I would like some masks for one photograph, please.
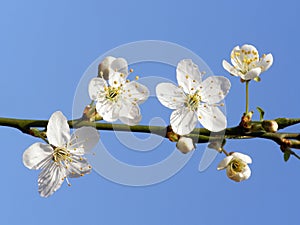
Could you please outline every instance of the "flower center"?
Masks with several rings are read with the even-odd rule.
[[[238,173],[243,171],[245,167],[245,163],[240,160],[236,159],[233,159],[230,164],[230,167],[232,171]]]
[[[243,71],[241,71],[245,73],[247,72],[253,68],[256,67],[255,63],[254,63],[257,59],[257,57],[249,57],[246,55],[245,54],[243,61]]]
[[[236,69],[240,70],[241,73],[245,74],[253,68],[257,67],[256,66],[255,62],[258,60],[258,54],[257,52],[253,50],[251,51],[246,51],[242,49],[240,53],[240,51],[234,52],[231,56],[231,57],[235,62],[238,66],[237,65]]]
[[[70,152],[65,148],[59,147],[52,147],[54,148],[53,157],[53,161],[57,162],[64,161],[66,160],[71,161],[70,155],[71,156]]]
[[[201,97],[198,93],[198,91],[192,95],[188,95],[187,98],[187,102],[186,100],[185,106],[189,108],[189,109],[193,111],[197,111],[199,105],[201,101]]]
[[[118,98],[120,91],[120,87],[117,87],[119,88],[108,86],[110,87],[106,87],[105,92],[106,90],[106,99],[110,100],[111,101],[117,101],[118,99]]]

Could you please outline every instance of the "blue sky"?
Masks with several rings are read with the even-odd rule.
[[[144,40],[160,40],[174,42],[191,50],[202,58],[216,74],[227,76],[233,85],[226,99],[227,116],[229,127],[238,123],[244,110],[244,86],[235,78],[228,75],[221,65],[223,58],[228,60],[231,49],[235,46],[247,43],[255,45],[261,53],[272,53],[274,57],[274,65],[262,75],[262,83],[250,83],[250,108],[254,110],[258,105],[266,111],[266,118],[287,117],[300,117],[300,108],[297,103],[299,92],[298,60],[300,48],[298,44],[300,36],[298,29],[300,4],[295,0],[279,1],[263,1],[255,0],[248,2],[230,0],[226,1],[157,1],[92,1],[55,1],[17,1],[0,1],[0,57],[1,79],[0,85],[1,105],[0,117],[48,119],[54,111],[60,110],[71,119],[74,94],[82,76],[89,65],[98,57],[113,48],[130,42]],[[234,223],[239,225],[262,224],[298,224],[298,191],[300,183],[300,162],[293,158],[286,164],[278,147],[270,141],[261,140],[231,141],[225,147],[230,151],[238,151],[250,154],[253,160],[251,177],[247,182],[235,183],[227,178],[224,171],[216,172],[216,166],[223,156],[219,156],[207,170],[200,173],[197,168],[205,146],[200,144],[187,165],[171,178],[161,183],[144,187],[132,187],[113,183],[94,172],[80,179],[73,179],[70,189],[65,183],[60,190],[48,199],[41,198],[37,192],[37,181],[38,171],[31,171],[24,167],[22,161],[23,150],[38,140],[10,128],[0,127],[0,135],[2,156],[2,182],[0,188],[0,208],[2,224],[96,224],[117,225],[121,224],[140,225],[166,224],[229,225]],[[164,159],[174,150],[174,144],[165,140],[158,148],[148,153],[135,152],[123,147],[112,133],[101,131],[101,137],[107,148],[118,159],[137,165],[145,165]],[[139,75],[156,73],[175,82],[175,69],[158,67],[156,72],[150,65],[138,65],[134,68]],[[147,123],[151,117],[151,104],[157,104],[156,116],[161,115],[167,122],[170,111],[156,102],[150,102],[141,106],[144,117],[142,122]],[[299,133],[299,125],[288,129]],[[258,119],[257,112],[254,117]]]

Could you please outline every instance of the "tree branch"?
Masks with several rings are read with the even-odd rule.
[[[224,139],[238,139],[261,138],[271,140],[280,145],[286,145],[292,148],[300,149],[300,133],[287,133],[279,132],[273,133],[264,131],[261,125],[262,121],[252,121],[250,125],[254,128],[249,130],[243,129],[240,125],[226,129],[220,132],[211,132],[204,128],[195,128],[192,133],[186,136],[190,137],[197,143],[206,143],[216,141],[221,141]],[[68,121],[70,128],[76,128],[84,126],[90,126],[94,127],[98,130],[117,131],[121,131],[145,133],[152,133],[163,137],[168,138],[167,131],[169,127],[159,126],[152,126],[142,125],[130,126],[123,124],[102,123],[85,121],[81,119],[77,119]],[[46,129],[49,120],[32,120],[8,118],[0,118],[0,126],[12,127],[17,129],[24,133],[38,137],[32,129],[35,128],[41,128]],[[299,123],[300,123],[300,118],[278,118],[274,120],[278,123],[279,130]]]

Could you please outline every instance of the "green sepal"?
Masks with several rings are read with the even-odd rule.
[[[257,78],[256,76],[253,80],[257,82],[260,82],[261,80],[261,78],[257,76]]]
[[[256,108],[260,115],[260,121],[263,121],[264,119],[264,115],[265,113],[263,109],[259,107],[256,107]]]
[[[287,162],[289,160],[291,153],[290,149],[287,148],[284,152],[284,161]]]

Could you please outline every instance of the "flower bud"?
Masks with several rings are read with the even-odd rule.
[[[184,137],[180,137],[176,145],[177,149],[183,153],[185,154],[195,149],[195,146],[192,139],[190,138]]]
[[[278,123],[276,121],[272,120],[264,120],[262,123],[262,127],[263,127],[265,131],[274,133],[275,132],[278,130]]]
[[[250,130],[252,125],[251,122],[253,114],[253,111],[251,111],[243,115],[241,119],[240,126],[244,128],[246,130]]]

